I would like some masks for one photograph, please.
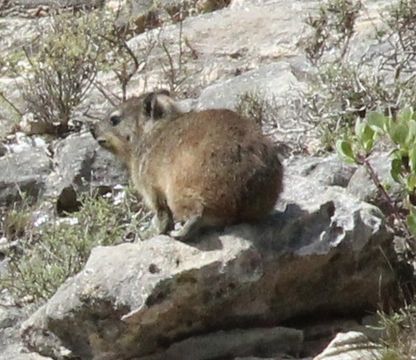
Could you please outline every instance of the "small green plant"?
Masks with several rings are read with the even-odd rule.
[[[354,134],[348,138],[337,141],[336,146],[338,152],[346,162],[364,165],[367,169],[371,178],[387,201],[390,206],[392,214],[396,224],[399,225],[403,234],[407,239],[411,249],[416,250],[416,244],[414,240],[416,235],[416,118],[416,113],[410,108],[400,112],[395,116],[386,116],[377,112],[373,112],[369,113],[365,121],[357,120],[355,127]],[[381,183],[371,165],[368,158],[380,136],[387,138],[391,143],[393,147],[391,154],[391,175],[394,180],[402,186],[404,192],[403,201],[403,209],[401,209],[393,202],[384,186]],[[403,211],[406,215],[404,218]]]
[[[51,30],[45,34],[40,33],[36,42],[36,47],[32,49],[24,48],[26,59],[29,64],[29,73],[26,78],[26,83],[23,87],[23,94],[28,110],[33,114],[37,121],[42,122],[45,126],[45,132],[60,134],[67,131],[73,110],[83,101],[91,88],[104,55],[98,36],[101,24],[99,19],[86,16],[73,14],[69,15],[56,15],[51,18]]]
[[[330,0],[322,3],[318,15],[307,17],[306,22],[313,30],[304,47],[307,57],[317,70],[317,78],[306,94],[306,105],[308,117],[319,128],[323,145],[326,150],[333,150],[336,139],[349,134],[358,117],[364,118],[366,113],[378,109],[393,114],[408,104],[414,104],[416,100],[415,72],[416,68],[416,47],[413,40],[416,35],[414,25],[416,21],[415,0],[401,0],[391,6],[383,16],[382,24],[378,28],[374,27],[374,38],[383,49],[379,54],[364,52],[360,58],[350,59],[351,40],[356,28],[356,21],[364,6],[360,1],[340,0]]]
[[[11,243],[19,239],[24,236],[28,232],[30,232],[32,224],[32,216],[34,200],[33,198],[23,193],[19,192],[20,200],[13,203],[12,207],[0,207],[0,236],[4,237]]]
[[[147,215],[136,202],[132,202],[132,196],[127,193],[127,197],[115,204],[109,199],[98,197],[85,197],[82,201],[82,206],[79,211],[71,214],[71,218],[62,218],[53,222],[45,224],[38,228],[31,227],[30,232],[23,233],[19,230],[20,242],[14,253],[10,254],[8,275],[0,279],[0,285],[8,289],[15,297],[17,302],[22,301],[36,301],[48,299],[64,281],[64,280],[80,271],[88,258],[92,248],[99,245],[108,245],[135,240],[136,234],[140,233],[140,228],[147,220]],[[10,225],[19,224],[19,229],[23,228],[20,224],[21,217],[12,216],[19,221],[12,221]],[[14,234],[17,228],[13,227]]]
[[[329,0],[322,3],[317,14],[309,15],[305,21],[312,31],[306,39],[303,48],[308,59],[317,69],[317,81],[312,84],[307,92],[305,105],[309,121],[315,124],[324,150],[329,151],[333,149],[337,137],[348,133],[355,120],[357,113],[365,112],[368,105],[374,102],[373,95],[367,90],[373,87],[374,79],[361,69],[360,65],[344,61],[348,57],[351,39],[355,32],[355,24],[362,8],[362,3],[358,1],[342,0]]]
[[[129,26],[119,30],[115,24],[117,13],[96,11],[91,13],[78,12],[74,14],[52,15],[50,22],[50,30],[45,33],[40,31],[31,48],[25,47],[23,52],[24,58],[29,63],[28,70],[15,67],[16,62],[11,58],[9,62],[16,73],[27,72],[22,91],[28,111],[34,115],[34,122],[38,124],[36,132],[59,134],[67,132],[74,110],[78,108],[86,98],[92,87],[97,89],[113,104],[127,98],[127,89],[131,79],[138,72],[145,68],[147,59],[155,43],[150,43],[140,59],[127,42],[131,35]],[[121,96],[115,92],[108,91],[97,79],[98,71],[111,72],[115,74],[121,89]],[[15,52],[14,57],[20,52]]]
[[[14,208],[6,212],[3,222],[2,231],[4,235],[8,240],[8,241],[12,241],[23,236],[28,229],[27,229],[31,221],[31,213],[29,209],[25,208],[21,209]]]
[[[343,0],[329,0],[322,4],[319,9],[318,15],[309,15],[305,21],[314,30],[305,47],[305,52],[311,63],[316,64],[326,52],[335,48],[339,51],[338,57],[343,60],[348,52],[350,41],[355,31],[355,23],[363,4],[359,1]]]
[[[357,120],[351,135],[337,141],[336,146],[338,153],[346,162],[364,166],[373,182],[376,186],[390,208],[386,218],[388,223],[395,234],[406,241],[408,251],[403,254],[406,260],[414,261],[414,255],[416,251],[416,120],[416,114],[412,108],[407,108],[395,114],[385,115],[378,112],[369,112],[365,120]],[[380,326],[376,328],[383,332],[382,342],[383,348],[381,355],[377,360],[392,360],[413,359],[416,353],[416,308],[413,301],[395,312],[390,314],[379,312]],[[397,202],[392,199],[385,185],[381,182],[369,161],[369,157],[380,141],[390,142],[391,154],[390,172],[392,177],[400,186],[402,190],[402,196]]]
[[[394,360],[413,359],[416,353],[416,309],[414,304],[406,305],[396,312],[389,314],[382,312],[378,312],[379,325],[374,328],[383,332],[381,340],[383,348],[381,356],[376,360]]]

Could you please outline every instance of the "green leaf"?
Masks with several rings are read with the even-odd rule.
[[[411,147],[408,153],[409,161],[410,170],[414,173],[416,173],[416,147],[414,146],[412,147]]]
[[[355,123],[355,133],[360,139],[362,135],[363,131],[364,133],[365,122],[364,124],[360,118],[358,118]]]
[[[383,133],[388,130],[387,129],[386,127],[388,118],[382,114],[378,112],[370,112],[367,117],[367,121],[370,127],[375,131],[379,133]]]
[[[407,176],[407,191],[409,192],[413,192],[416,186],[416,174],[411,174]]]
[[[407,224],[410,231],[413,236],[416,236],[416,212],[414,208],[415,207],[411,207],[409,215],[407,217]]]
[[[352,146],[350,142],[343,140],[338,140],[336,143],[336,148],[338,153],[343,157],[345,161],[351,163],[355,163],[356,159],[352,149]]]
[[[406,140],[408,136],[409,132],[409,128],[408,128],[407,124],[401,123],[394,126],[392,128],[390,134],[391,137],[394,142],[399,145],[404,145],[406,144]]]
[[[410,121],[413,117],[413,115],[414,113],[412,108],[406,108],[402,110],[399,113],[397,119],[398,117],[399,122],[406,122]]]
[[[365,122],[363,122],[359,119],[358,118],[355,124],[355,133],[358,138],[359,141],[361,146],[363,147],[367,154],[370,153],[373,147],[374,141],[376,136],[376,132]]]
[[[386,133],[387,131],[390,135],[390,133],[392,129],[395,125],[395,123],[392,117],[388,117],[385,125]]]
[[[363,143],[363,147],[367,155],[368,154],[372,151],[374,145],[374,141],[373,138],[372,138],[368,140]]]
[[[400,183],[401,177],[400,178],[401,173],[401,169],[402,163],[401,159],[395,158],[394,158],[391,163],[391,168],[390,172],[392,177],[396,182]]]
[[[409,133],[407,141],[410,145],[410,143],[414,143],[416,136],[416,120],[411,119],[410,121],[409,119],[408,125],[409,129]]]
[[[364,124],[364,126],[362,130],[361,139],[362,143],[366,143],[369,141],[370,141],[374,140],[376,132],[367,124]]]

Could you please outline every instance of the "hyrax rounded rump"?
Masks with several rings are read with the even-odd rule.
[[[130,99],[114,111],[105,122],[97,127],[94,132],[100,144],[117,154],[128,166],[134,184],[146,204],[155,214],[154,222],[159,232],[165,233],[173,228],[173,219],[186,223],[181,230],[172,234],[176,237],[186,239],[191,238],[199,228],[209,226],[222,226],[242,222],[254,221],[268,214],[273,208],[282,189],[283,170],[278,157],[276,148],[270,139],[263,135],[258,125],[232,111],[224,109],[182,113],[178,110],[173,99],[163,92],[147,94]]]

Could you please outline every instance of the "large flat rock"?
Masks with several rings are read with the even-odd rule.
[[[382,301],[392,302],[395,283],[390,265],[395,263],[390,235],[385,229],[382,215],[378,209],[351,196],[342,187],[326,186],[307,177],[289,173],[278,212],[256,225],[245,224],[227,228],[224,232],[211,232],[188,244],[176,241],[166,236],[160,236],[141,243],[95,248],[82,272],[66,282],[48,302],[24,324],[23,335],[29,347],[47,355],[60,359],[58,349],[64,346],[83,359],[126,359],[154,354],[163,358],[163,352],[175,347],[178,341],[211,331],[276,324],[303,315],[326,316],[355,314],[377,309]],[[196,355],[195,360],[210,358]]]

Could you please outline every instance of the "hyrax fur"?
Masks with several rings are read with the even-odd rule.
[[[153,223],[159,233],[167,233],[173,229],[173,220],[185,222],[181,230],[171,232],[172,236],[186,241],[202,228],[213,226],[223,226],[237,223],[254,221],[268,214],[273,208],[282,189],[283,170],[273,143],[263,135],[258,125],[232,111],[223,109],[183,113],[179,111],[173,99],[165,92],[154,92],[131,98],[122,104],[105,119],[97,124],[92,131],[100,145],[115,153],[128,167],[134,185],[146,204],[155,214]]]

